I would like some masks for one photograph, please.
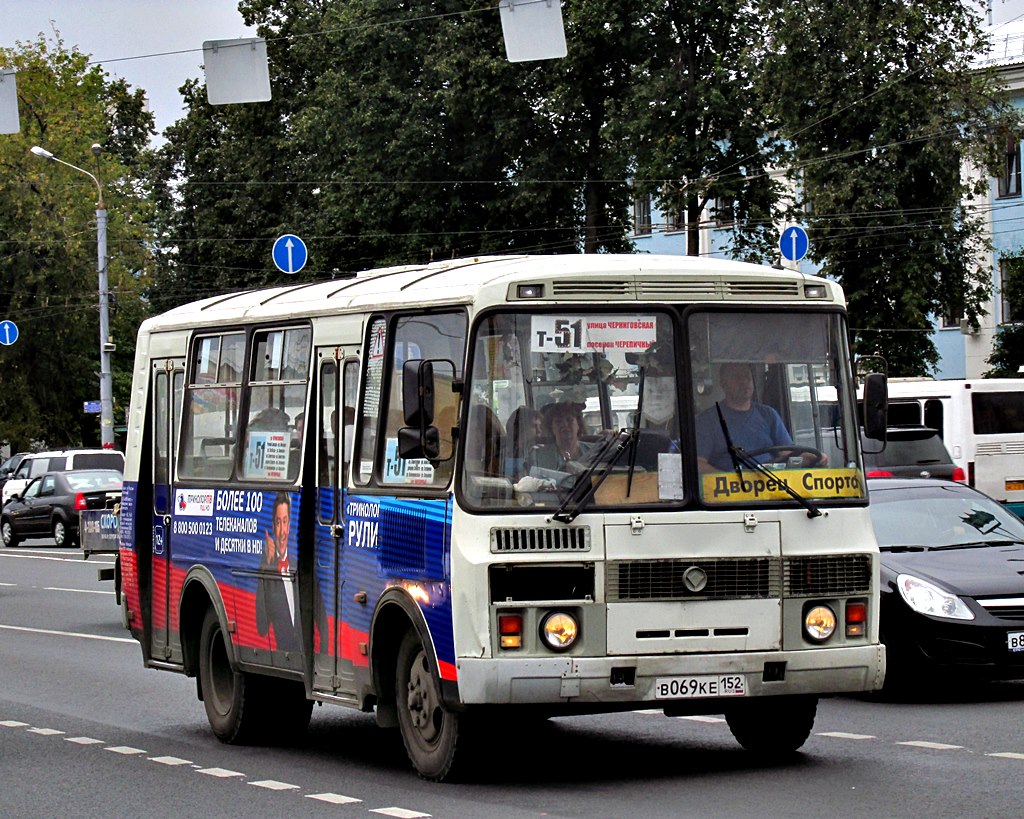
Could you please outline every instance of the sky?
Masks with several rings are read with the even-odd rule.
[[[52,40],[55,27],[66,45],[89,55],[113,76],[122,77],[135,88],[144,88],[159,133],[183,115],[182,101],[178,88],[189,78],[202,77],[202,46],[204,41],[255,36],[255,31],[246,27],[237,9],[237,0],[0,0],[0,47],[12,48],[16,41],[27,42],[36,40],[41,31]],[[148,56],[167,52],[186,52],[159,56]]]

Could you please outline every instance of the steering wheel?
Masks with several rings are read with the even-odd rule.
[[[746,454],[753,457],[769,453],[782,453],[787,452],[791,454],[810,454],[814,456],[816,463],[820,463],[824,455],[821,451],[813,447],[793,444],[776,445],[748,451],[747,450]]]

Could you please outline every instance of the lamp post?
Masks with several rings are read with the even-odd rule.
[[[100,315],[100,362],[101,440],[103,448],[112,448],[114,444],[112,382],[111,374],[110,353],[116,348],[109,338],[109,299],[107,275],[107,213],[103,199],[102,184],[97,176],[84,169],[60,159],[50,152],[38,146],[30,148],[32,155],[67,166],[90,177],[96,185],[98,194],[96,209],[98,286]],[[90,149],[98,159],[103,147],[94,143]]]

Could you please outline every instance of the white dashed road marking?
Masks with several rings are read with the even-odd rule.
[[[121,643],[130,643],[137,646],[138,641],[133,638],[125,638],[104,636],[92,634],[69,632],[8,625],[0,625],[0,629],[13,631],[61,636],[65,636]]]
[[[321,793],[319,794],[307,794],[306,798],[314,799],[336,805],[357,803],[362,801],[361,799],[333,793]]]
[[[1024,760],[1024,753],[1008,752],[998,752],[994,753],[988,753],[986,756],[1009,759],[1020,760]]]
[[[28,732],[46,736],[61,735],[66,732],[48,728],[38,728],[34,727],[28,729]]]
[[[16,728],[21,727],[29,727],[27,723],[11,720],[0,721],[0,726]]]
[[[156,763],[170,766],[193,765],[191,761],[172,756],[160,756],[156,757],[150,757],[149,760]]]
[[[128,746],[112,746],[105,748],[105,750],[126,756],[135,755],[142,755],[148,753],[144,750]]]
[[[106,595],[114,595],[113,591],[68,588],[52,587],[44,587],[44,590],[51,591],[55,591],[79,593]]]
[[[710,724],[717,724],[727,722],[724,718],[699,715],[692,715],[690,716],[685,716],[680,718],[696,722]]]
[[[300,786],[273,780],[262,780],[249,782],[250,785],[276,791],[287,790],[298,790]]]
[[[397,819],[422,819],[432,815],[396,807],[390,807],[388,808],[372,809],[368,812],[394,817]]]
[[[854,733],[840,732],[822,732],[817,735],[828,737],[845,739],[858,740],[876,739],[876,737],[872,735],[867,735]]]
[[[905,741],[895,743],[901,745],[936,750],[948,750],[963,749],[963,746],[957,745],[925,741]]]
[[[216,767],[211,768],[202,768],[197,771],[199,773],[219,778],[244,777],[243,773]]]
[[[66,741],[81,745],[89,745],[104,744],[103,740],[82,736],[80,737],[65,737]]]

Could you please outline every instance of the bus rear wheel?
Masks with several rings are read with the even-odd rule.
[[[459,743],[462,716],[446,709],[442,701],[440,683],[436,674],[431,670],[426,651],[415,632],[409,631],[403,639],[397,655],[396,678],[396,705],[400,731],[409,759],[421,777],[434,781],[441,781],[449,775],[455,762],[456,748]]]
[[[256,688],[250,675],[235,671],[231,666],[224,634],[218,616],[211,607],[205,615],[200,637],[199,672],[204,705],[213,732],[221,741],[230,744],[243,744],[252,740],[255,735],[259,709],[255,702]]]
[[[763,697],[738,703],[725,713],[727,723],[734,737],[746,750],[760,754],[794,753],[805,743],[812,730],[816,714],[817,698],[812,696],[794,696],[790,697]]]

